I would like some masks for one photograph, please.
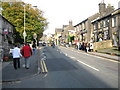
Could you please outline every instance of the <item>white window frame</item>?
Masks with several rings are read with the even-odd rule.
[[[115,27],[117,24],[117,19],[118,18],[114,17],[112,19],[112,27]]]

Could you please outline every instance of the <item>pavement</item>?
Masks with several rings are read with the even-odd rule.
[[[21,68],[16,70],[15,70],[13,66],[13,62],[3,62],[2,65],[2,80],[3,84],[5,82],[20,81],[19,80],[27,78],[38,74],[38,69],[39,65],[38,62],[40,59],[41,54],[40,56],[41,53],[40,50],[43,51],[40,49],[38,49],[36,55],[34,55],[31,57],[30,58],[31,62],[30,69],[26,69],[23,67],[24,61],[25,60],[21,59]],[[114,56],[106,54],[99,53],[95,52],[88,52],[88,54],[90,54],[102,57],[107,58],[114,60],[117,60],[118,62],[119,58],[118,56]],[[81,51],[80,49],[79,51]]]
[[[117,51],[112,50],[113,48],[109,49],[104,49],[97,52],[86,52],[89,54],[101,57],[114,60],[116,61],[120,61],[120,56],[118,56],[120,53],[116,50]],[[72,47],[68,47],[71,49],[77,50],[78,49],[76,49]],[[85,52],[86,51],[79,50],[77,51],[81,52]],[[115,55],[111,53],[113,53],[114,51]]]
[[[39,64],[38,63],[40,59],[40,58],[37,57],[40,56],[40,52],[41,51],[37,50],[37,53],[34,55],[30,57],[30,63],[31,61],[30,66],[29,70],[28,68],[27,70],[24,66],[24,58],[21,59],[20,63],[21,67],[16,70],[15,70],[13,66],[13,62],[2,62],[2,81],[3,83],[6,82],[21,81],[19,80],[24,79],[38,74],[38,70]]]
[[[87,52],[90,54],[102,57],[110,59],[119,61],[120,57],[120,51],[117,51],[119,50],[115,47],[111,47],[113,48],[109,48],[98,50],[96,51],[98,52]]]
[[[106,54],[95,52],[88,52],[88,54],[89,54],[101,57],[114,60],[119,61],[120,57],[119,56],[115,56]]]

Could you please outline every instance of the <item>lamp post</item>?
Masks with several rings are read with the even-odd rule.
[[[33,37],[35,39],[35,43],[37,47],[37,34],[35,33],[34,32]],[[36,9],[37,9],[37,6],[32,6]]]
[[[26,41],[25,40],[25,39],[27,35],[25,29],[25,21],[26,15],[25,17],[26,14],[25,9],[25,5],[23,5],[24,7],[24,30],[23,34],[24,40],[24,45]]]

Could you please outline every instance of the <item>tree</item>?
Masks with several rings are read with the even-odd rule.
[[[17,37],[19,33],[19,35],[21,40],[23,41],[23,37],[24,25],[24,4],[25,6],[25,13],[26,11],[25,18],[26,16],[25,21],[25,30],[27,34],[27,41],[32,41],[33,39],[33,35],[35,32],[38,36],[38,38],[42,37],[42,34],[45,29],[45,28],[48,24],[46,18],[43,17],[43,12],[37,8],[34,9],[31,5],[32,4],[27,4],[23,2],[15,2],[13,3],[3,2],[2,5],[3,10],[2,13],[3,16],[14,25],[16,26],[17,35]]]

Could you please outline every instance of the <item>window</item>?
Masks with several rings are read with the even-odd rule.
[[[117,23],[116,22],[116,17],[113,17],[112,20],[112,27],[115,27]]]
[[[108,36],[108,31],[104,32],[104,40],[107,40]]]
[[[93,28],[95,31],[95,25],[94,23]]]
[[[82,30],[81,25],[79,25],[79,30]]]
[[[98,22],[98,29],[100,29],[100,22]]]
[[[109,24],[107,19],[106,21],[105,19],[105,27],[108,27],[108,23]]]
[[[79,31],[79,26],[77,26],[77,31]]]
[[[102,28],[103,27],[103,23],[101,21],[100,23],[100,28]]]
[[[85,23],[82,23],[82,29],[85,29]]]
[[[77,27],[75,27],[75,31],[77,31]]]
[[[98,23],[95,23],[94,26],[94,30],[96,30],[98,26]]]

